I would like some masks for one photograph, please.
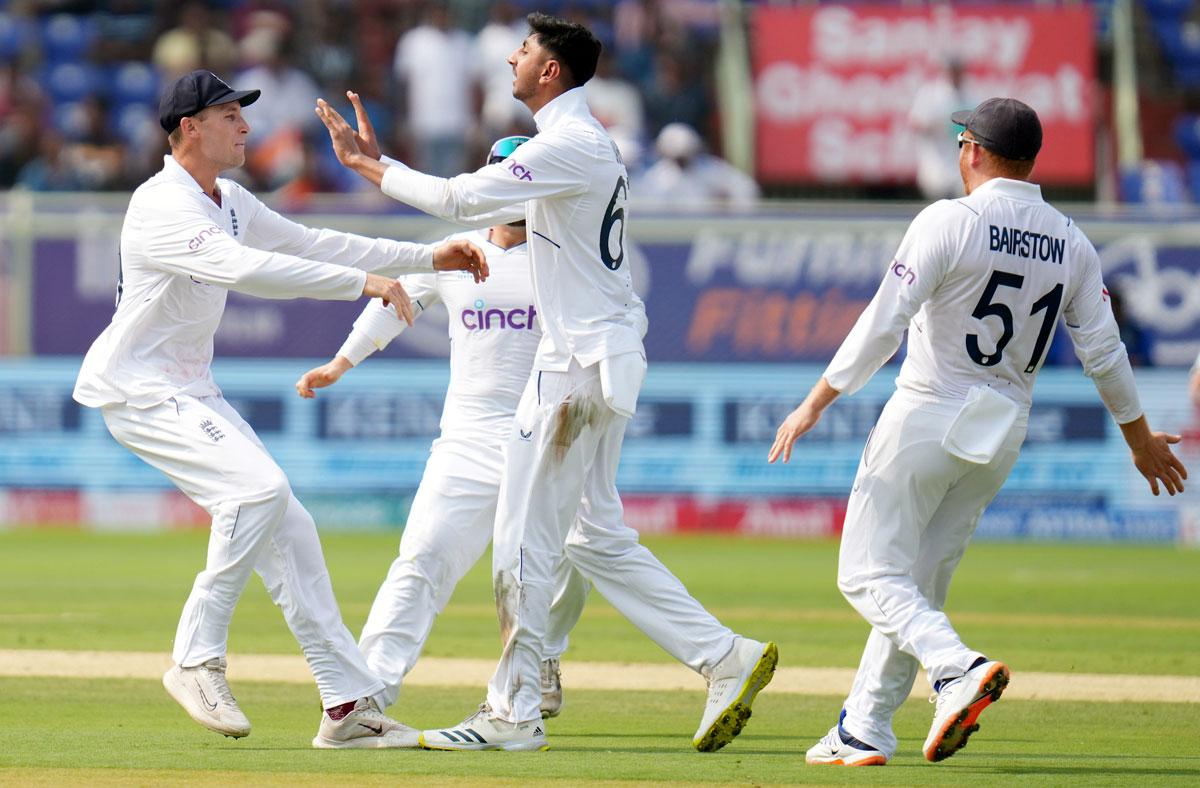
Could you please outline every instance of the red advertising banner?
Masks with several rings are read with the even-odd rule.
[[[1044,143],[1034,174],[1035,182],[1083,186],[1092,183],[1094,167],[1094,38],[1091,11],[1087,6],[1049,8],[1003,4],[914,8],[856,5],[759,6],[754,15],[753,44],[759,179],[768,182],[912,182],[917,167],[918,134],[910,117],[919,93],[937,79],[949,61],[961,63],[964,73],[963,95],[971,97],[970,107],[991,96],[1011,96],[1027,102],[1038,112],[1044,128]],[[947,118],[945,144],[954,147],[953,131]]]

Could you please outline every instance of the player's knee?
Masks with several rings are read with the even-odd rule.
[[[397,562],[397,570],[400,575],[437,587],[449,579],[452,573],[452,567],[447,559],[445,545],[439,549],[434,545],[423,545],[411,550],[402,550]]]
[[[629,528],[629,534],[618,531],[607,535],[603,538],[573,534],[565,542],[564,551],[568,560],[575,565],[590,565],[619,563],[641,548],[635,531]]]
[[[278,509],[281,515],[286,510],[291,498],[291,488],[285,474],[277,468],[262,471],[254,480],[247,491],[247,498],[254,502],[273,509]]]

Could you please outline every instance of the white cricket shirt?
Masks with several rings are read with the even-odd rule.
[[[382,191],[427,213],[462,224],[478,224],[480,215],[493,214],[508,206],[524,204],[528,228],[534,299],[541,315],[543,335],[535,362],[535,369],[565,371],[574,357],[584,368],[609,357],[632,352],[644,354],[642,339],[647,327],[644,305],[633,289],[626,243],[628,176],[615,144],[588,110],[583,88],[575,88],[555,98],[533,116],[539,132],[503,161],[448,180],[397,166],[389,167],[382,180]]]
[[[121,231],[117,306],[111,322],[87,352],[74,391],[74,399],[91,408],[117,403],[148,408],[181,393],[197,396],[220,394],[211,374],[214,335],[222,316],[228,289],[266,298],[305,298],[353,300],[361,296],[367,270],[390,275],[432,270],[432,246],[371,239],[330,230],[306,228],[270,210],[240,185],[220,177],[216,182],[222,197],[219,207],[183,167],[168,154],[163,169],[134,191]]]
[[[530,277],[528,243],[505,249],[489,242],[487,230],[473,230],[449,236],[446,240],[465,239],[477,244],[485,253],[490,271],[488,280],[477,284],[470,273],[454,271],[408,276],[401,279],[418,315],[439,302],[445,304],[449,314],[450,359],[451,373],[440,424],[442,437],[459,437],[501,445],[507,441],[516,409],[529,376],[541,336]],[[406,324],[378,299],[373,299],[355,322],[353,330],[337,354],[357,365],[371,353],[382,349],[405,329]]]
[[[1028,409],[1036,374],[1045,359],[1059,316],[1063,316],[1086,375],[1093,378],[1107,407],[1119,423],[1131,422],[1142,414],[1128,359],[1103,285],[1099,257],[1081,229],[1043,200],[1037,184],[995,177],[960,199],[935,202],[913,220],[878,290],[827,368],[824,376],[833,388],[852,395],[896,352],[903,331],[908,328],[908,352],[897,380],[897,388],[928,397],[964,399],[971,387],[986,383]]]

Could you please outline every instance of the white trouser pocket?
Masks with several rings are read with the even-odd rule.
[[[610,409],[625,418],[632,418],[635,412],[637,400],[645,375],[647,366],[644,358],[640,353],[630,352],[603,359],[599,363],[599,374],[603,397]]]
[[[991,462],[1013,427],[1021,409],[1016,402],[985,385],[971,387],[965,402],[949,425],[941,445],[951,455],[972,463],[986,464]]]

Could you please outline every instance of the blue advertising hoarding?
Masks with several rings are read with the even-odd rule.
[[[847,496],[869,428],[892,390],[895,366],[885,367],[859,394],[836,402],[816,429],[799,443],[790,465],[768,465],[764,458],[779,423],[823,370],[818,365],[695,365],[662,363],[652,365],[637,416],[629,428],[618,483],[636,510],[657,498],[694,502],[819,500],[834,508]],[[323,526],[398,525],[407,501],[419,482],[431,440],[436,436],[447,372],[445,362],[372,359],[311,401],[297,398],[291,384],[317,359],[269,360],[232,359],[218,362],[214,371],[227,397],[254,426],[305,502],[327,502]],[[1027,443],[1007,485],[985,520],[982,534],[1006,538],[1066,538],[1168,540],[1192,538],[1188,497],[1154,499],[1131,464],[1119,431],[1101,405],[1090,381],[1074,370],[1047,370],[1040,377]],[[96,411],[77,406],[69,397],[78,363],[75,359],[34,359],[0,362],[0,489],[15,501],[31,489],[77,491],[112,505],[116,493],[133,495],[171,489],[165,478],[115,443]],[[1184,431],[1183,458],[1195,462],[1200,420],[1185,396],[1186,376],[1181,370],[1152,370],[1138,375],[1148,414],[1156,427]],[[698,527],[677,512],[680,522],[661,526],[667,531]],[[0,519],[10,521],[21,506],[12,504]],[[76,506],[86,521],[88,502]],[[833,533],[836,523],[818,530]]]

